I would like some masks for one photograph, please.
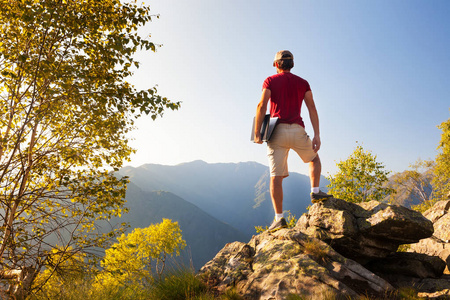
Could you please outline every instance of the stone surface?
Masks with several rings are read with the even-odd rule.
[[[397,252],[388,256],[389,257],[374,260],[364,266],[382,277],[385,277],[380,274],[396,274],[420,278],[437,278],[441,277],[446,266],[445,262],[441,259],[439,257],[416,253]]]
[[[427,278],[419,281],[417,285],[418,289],[418,296],[420,297],[436,299],[450,299],[450,276],[444,276],[438,279],[433,279]]]
[[[415,296],[417,296],[426,299],[450,299],[450,275],[445,275],[439,278],[430,278],[420,279],[420,278],[401,275],[395,274],[384,274],[383,278],[390,282],[397,290],[411,289],[415,291]]]
[[[434,233],[432,237],[422,240],[415,244],[411,245],[409,251],[431,255],[439,257],[446,262],[447,266],[446,274],[449,274],[450,262],[450,212],[449,214],[450,206],[450,200],[444,200],[436,203],[433,207],[422,214],[433,223],[434,229]]]
[[[235,286],[238,292],[246,299],[285,299],[289,294],[293,294],[320,298],[328,294],[352,297],[364,294],[376,296],[382,295],[394,288],[389,283],[354,261],[342,256],[325,243],[317,239],[310,237],[295,229],[283,229],[273,233],[266,232],[254,237],[248,244],[236,243],[227,244],[217,255],[200,270],[199,275],[211,287],[222,293],[231,286]]]
[[[446,200],[444,201],[440,201],[436,203],[433,207],[426,211],[423,215],[430,220],[433,224],[434,228],[434,232],[433,236],[434,236],[446,243],[450,243],[450,212],[449,214],[450,206],[450,200]]]
[[[359,204],[350,203],[340,199],[332,198],[321,203],[315,204],[299,220],[296,227],[306,234],[323,240],[344,256],[355,260],[361,263],[365,263],[373,259],[386,257],[396,251],[401,244],[415,243],[422,239],[429,237],[433,234],[433,224],[420,213],[401,206],[385,204],[375,201]]]

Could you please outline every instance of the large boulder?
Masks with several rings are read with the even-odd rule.
[[[432,236],[434,230],[432,222],[419,213],[401,206],[382,203],[375,201],[357,204],[351,203],[340,199],[332,198],[326,201],[312,205],[308,212],[301,217],[297,223],[296,228],[308,235],[322,240],[329,244],[334,249],[341,254],[363,264],[375,259],[386,257],[397,251],[399,245],[415,243],[422,239]]]
[[[337,295],[349,298],[365,295],[376,297],[385,295],[393,290],[392,286],[386,281],[365,268],[351,259],[347,259],[338,253],[327,244],[320,240],[308,236],[296,229],[283,229],[273,233],[266,232],[253,237],[248,244],[237,242],[228,244],[209,262],[200,270],[199,275],[208,285],[220,293],[231,287],[235,287],[238,293],[245,299],[286,299],[290,293],[316,299],[329,298]]]
[[[432,207],[422,214],[431,221],[434,227],[434,235],[415,244],[412,244],[409,251],[431,255],[439,257],[447,263],[447,273],[449,273],[450,263],[450,200],[444,200],[438,202]]]

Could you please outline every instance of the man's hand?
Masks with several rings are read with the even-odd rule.
[[[316,151],[316,154],[319,150],[321,145],[320,137],[318,136],[314,136],[313,140],[312,141],[312,147],[315,153]]]
[[[305,92],[305,96],[304,100],[307,107],[309,111],[309,114],[311,122],[314,132],[314,137],[312,141],[312,146],[313,150],[317,153],[319,151],[321,144],[320,137],[319,124],[319,120],[317,112],[311,91]]]
[[[255,133],[255,135],[254,142],[259,144],[263,144],[263,142],[261,138],[261,134],[258,132],[259,133]]]

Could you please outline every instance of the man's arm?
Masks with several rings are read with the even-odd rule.
[[[319,120],[318,115],[313,98],[312,92],[311,91],[307,91],[304,100],[306,105],[308,109],[311,122],[314,132],[314,137],[312,141],[312,146],[314,151],[317,152],[320,148],[321,144],[320,137]]]
[[[268,89],[263,89],[260,102],[258,103],[256,111],[255,124],[255,137],[254,142],[257,143],[262,144],[261,136],[260,132],[261,128],[267,109],[267,105],[269,100],[271,96],[271,91]]]

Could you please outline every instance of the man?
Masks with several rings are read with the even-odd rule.
[[[309,169],[311,185],[311,199],[313,204],[333,197],[319,190],[321,163],[317,152],[321,146],[318,115],[311,90],[307,81],[298,76],[291,73],[290,71],[294,65],[292,52],[283,50],[276,53],[273,65],[277,70],[277,74],[270,76],[264,81],[261,99],[257,107],[255,126],[255,142],[262,144],[260,129],[267,110],[267,105],[270,99],[270,117],[278,117],[278,124],[267,146],[271,178],[270,179],[270,191],[275,214],[275,220],[268,229],[272,231],[282,228],[287,227],[287,223],[283,216],[283,193],[282,180],[289,175],[287,161],[289,150],[293,148],[305,163],[309,163]],[[300,114],[303,100],[308,108],[310,120],[315,134],[312,141],[306,133],[304,124]]]

